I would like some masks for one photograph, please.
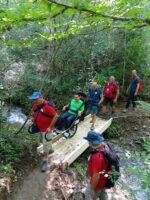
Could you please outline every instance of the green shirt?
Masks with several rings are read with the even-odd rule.
[[[74,99],[72,99],[70,104],[69,105],[69,111],[68,112],[72,114],[77,115],[78,111],[84,111],[84,104],[82,100],[77,101]]]

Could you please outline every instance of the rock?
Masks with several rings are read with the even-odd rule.
[[[10,89],[13,85],[14,88],[14,85],[18,85],[21,81],[21,79],[24,73],[25,67],[23,63],[21,62],[15,63],[17,62],[13,63],[10,67],[10,69],[5,73],[4,80],[7,86],[9,86]]]
[[[38,64],[36,65],[37,71],[38,72],[46,72],[46,67],[42,64]]]

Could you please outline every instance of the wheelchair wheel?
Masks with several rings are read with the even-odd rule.
[[[78,126],[78,124],[74,124],[74,125],[70,127],[69,132],[69,137],[67,138],[72,138],[75,134],[77,130]]]

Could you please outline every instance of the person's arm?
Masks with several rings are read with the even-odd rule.
[[[92,177],[91,178],[91,194],[94,198],[95,195],[96,189],[96,187],[100,179],[100,174],[98,173],[94,173]]]
[[[52,130],[52,128],[55,124],[58,119],[59,115],[56,113],[54,116],[50,125],[47,129],[48,132],[51,132]]]
[[[96,190],[96,188],[100,180],[100,175],[103,170],[102,164],[103,160],[102,161],[102,157],[100,154],[98,157],[95,155],[93,155],[92,160],[92,172],[93,172],[91,177],[89,178],[91,178],[90,191],[92,196],[94,197]]]
[[[116,91],[116,96],[114,100],[114,102],[117,102],[118,96],[119,98],[119,86]]]
[[[78,112],[78,116],[82,116],[81,115],[85,109],[84,103],[82,101],[82,105]]]
[[[67,105],[65,105],[62,110],[65,111],[68,107],[69,109],[69,104]]]
[[[139,89],[140,83],[138,83],[136,89],[135,94],[134,92],[134,96],[137,96]]]
[[[129,94],[130,86],[130,84],[126,91],[127,96]]]
[[[100,95],[100,100],[98,104],[99,104],[99,105],[103,102],[104,98],[103,94]]]

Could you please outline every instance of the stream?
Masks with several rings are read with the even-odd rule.
[[[25,115],[20,107],[12,106],[5,105],[4,107],[3,105],[2,114],[3,118],[5,119],[3,120],[9,124],[11,124],[18,127],[20,126],[24,123],[27,118],[27,116]]]
[[[117,140],[114,140],[110,142],[113,146],[120,158],[120,165],[121,173],[120,184],[127,189],[130,193],[131,199],[140,200],[149,200],[149,198],[150,190],[143,189],[141,184],[142,180],[136,175],[131,174],[126,170],[129,168],[143,168],[144,164],[144,159],[141,157],[137,156],[134,149],[130,147],[130,149],[128,146],[128,149],[122,147],[122,145],[119,145]]]
[[[135,152],[134,147],[129,147],[128,143],[125,145],[129,148],[128,149],[124,146],[122,146],[121,142],[118,140],[126,140],[126,138],[121,138],[123,139],[112,140],[111,139],[110,144],[112,144],[120,158],[121,172],[121,177],[119,183],[121,186],[118,190],[118,194],[117,196],[112,198],[113,193],[108,192],[108,199],[111,200],[122,200],[126,199],[128,200],[132,199],[139,200],[149,200],[149,198],[148,194],[150,194],[150,191],[147,190],[142,188],[140,179],[138,176],[131,174],[128,173],[126,169],[132,167],[136,167],[140,168],[144,165],[144,161],[141,156],[140,158],[136,156]],[[3,116],[5,117],[5,121],[8,123],[13,124],[20,126],[23,124],[26,119],[26,115],[23,113],[21,108],[17,107],[4,107],[3,112]],[[28,192],[26,190],[25,194],[21,194],[23,198],[21,199],[28,199],[28,196],[26,196]],[[14,199],[19,200],[20,198],[15,194],[16,195]],[[129,159],[130,155],[131,153],[132,155],[132,159]],[[33,185],[32,181],[35,182],[32,179],[31,182]],[[23,184],[21,187],[25,186]],[[124,197],[121,196],[124,194]],[[41,199],[37,199],[35,200],[39,200]],[[127,140],[129,139],[128,137]],[[35,186],[36,188],[36,183]],[[19,190],[18,193],[20,192]]]

